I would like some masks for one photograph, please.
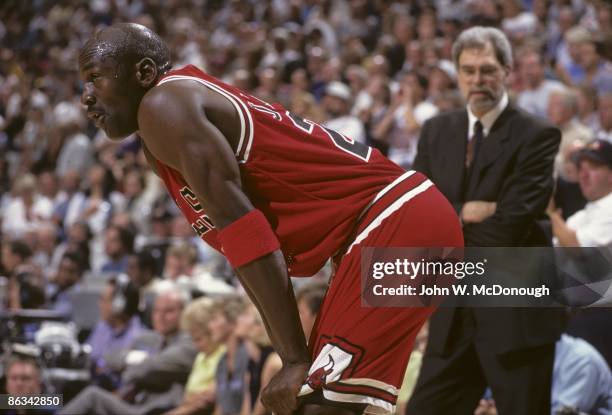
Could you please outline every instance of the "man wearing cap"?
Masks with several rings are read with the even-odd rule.
[[[579,182],[582,193],[588,202],[584,209],[577,212],[564,221],[559,210],[551,207],[547,212],[551,220],[555,245],[565,247],[579,246],[583,247],[612,246],[612,144],[604,140],[595,140],[583,150],[577,154],[576,160],[579,171]]]
[[[365,143],[366,139],[366,135],[364,126],[361,120],[357,117],[350,114],[352,93],[349,86],[341,82],[333,81],[328,84],[326,88],[323,103],[324,108],[330,119],[324,123],[325,126],[346,136],[358,142]]]

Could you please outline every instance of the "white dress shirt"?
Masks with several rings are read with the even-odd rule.
[[[488,135],[493,125],[497,119],[506,108],[509,102],[508,98],[507,93],[504,92],[503,96],[495,107],[485,114],[480,118],[473,114],[468,104],[467,108],[469,125],[468,123],[468,141],[471,140],[474,134],[474,125],[479,119],[483,126],[483,134],[485,138]]]

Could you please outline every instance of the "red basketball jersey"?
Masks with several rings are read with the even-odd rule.
[[[170,72],[160,80],[158,84],[183,80],[193,80],[225,97],[235,108],[239,116],[241,127],[239,144],[235,154],[240,169],[243,188],[255,207],[261,210],[267,218],[278,238],[292,276],[307,276],[316,273],[333,254],[341,248],[353,231],[360,215],[376,194],[405,171],[387,159],[378,151],[329,129],[294,115],[278,104],[270,104],[210,76],[192,65]],[[195,230],[208,243],[220,251],[217,233],[213,224],[180,173],[158,161],[158,171],[170,193]]]

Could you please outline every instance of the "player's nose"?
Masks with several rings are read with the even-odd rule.
[[[94,105],[96,101],[91,89],[91,87],[87,84],[85,84],[83,91],[81,95],[81,102],[83,106],[88,107]]]

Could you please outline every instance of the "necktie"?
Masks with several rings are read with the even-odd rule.
[[[466,159],[466,167],[469,168],[473,163],[476,158],[484,135],[483,132],[483,126],[481,122],[477,120],[474,125],[474,134],[471,140],[470,139],[467,146]]]

